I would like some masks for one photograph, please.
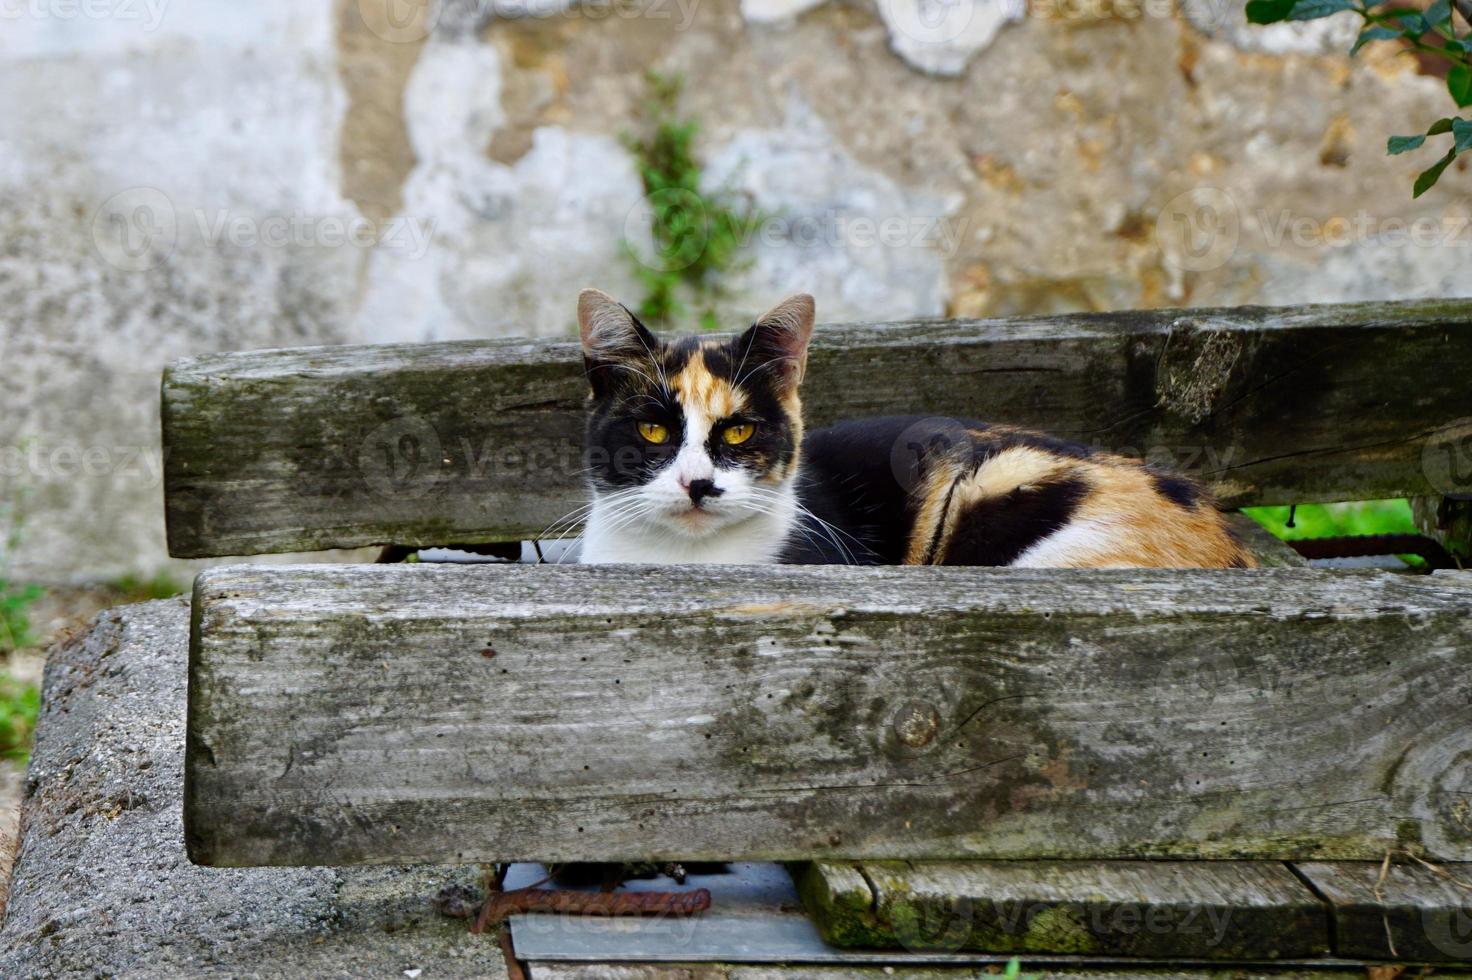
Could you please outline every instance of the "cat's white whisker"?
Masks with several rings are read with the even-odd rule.
[[[846,537],[858,548],[864,549],[864,544],[851,534],[835,526],[819,517],[799,501],[796,505],[799,519],[795,527],[801,529],[804,521],[809,520],[815,523],[819,532],[838,549],[845,558],[847,564],[858,564],[855,554],[842,542],[839,536]],[[772,498],[779,498],[783,496],[780,492],[760,487],[752,487],[752,492],[760,496],[765,495]]]

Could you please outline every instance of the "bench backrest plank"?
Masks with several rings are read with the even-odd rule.
[[[1206,478],[1229,506],[1447,492],[1422,462],[1428,442],[1470,426],[1472,394],[1464,366],[1472,363],[1472,301],[1421,301],[1277,309],[1158,311],[997,320],[819,326],[804,394],[811,423],[879,413],[966,416],[1030,426],[1175,465]],[[209,356],[175,364],[162,385],[167,528],[171,553],[181,558],[312,550],[389,543],[420,545],[516,540],[536,535],[582,503],[581,416],[586,392],[579,352],[574,344],[503,341],[265,351]]]
[[[1472,860],[1472,833],[1463,821],[1472,741],[1472,573],[1405,576],[1283,568],[1246,572],[1072,572],[980,569],[337,566],[235,567],[206,571],[197,582],[191,654],[185,816],[190,857],[214,865],[492,862],[501,860],[1214,857],[1372,859],[1414,840],[1432,860]]]

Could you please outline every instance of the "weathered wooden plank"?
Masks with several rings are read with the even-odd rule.
[[[1153,959],[1270,960],[1319,956],[1328,952],[1328,918],[1321,901],[1280,862],[1204,861],[972,861],[968,862],[864,862],[853,865],[814,861],[803,869],[799,883],[805,904],[827,940],[835,945],[917,950],[968,949],[994,953],[1061,953]]]
[[[1413,840],[1441,859],[1472,859],[1472,830],[1457,819],[1472,777],[1472,574],[1402,575],[1301,570],[1155,572],[813,567],[429,566],[236,567],[205,572],[196,583],[185,816],[193,859],[219,865],[526,860],[906,858],[1370,858]]]
[[[1472,388],[1452,365],[1472,363],[1472,301],[1417,301],[1278,309],[1158,311],[976,321],[820,326],[811,356],[805,398],[811,424],[881,413],[970,416],[1031,426],[1176,466],[1205,478],[1229,506],[1433,493],[1422,449],[1472,415]],[[264,351],[179,361],[166,372],[163,387],[166,511],[171,553],[184,557],[308,550],[389,543],[427,546],[533,537],[582,503],[581,423],[585,386],[576,345],[497,341]]]
[[[969,966],[918,966],[905,964],[824,966],[810,965],[761,965],[694,963],[617,963],[595,964],[533,961],[528,964],[530,980],[994,980],[1003,975],[1005,960],[997,957],[994,962]],[[1348,964],[1320,967],[1301,966],[1288,968],[1209,968],[1141,963],[1083,966],[1025,963],[1019,974],[1020,980],[1257,980],[1363,980],[1396,980],[1396,976],[1367,974],[1363,966]],[[1472,973],[1436,971],[1434,980],[1470,980]]]
[[[1384,869],[1382,861],[1307,863],[1294,865],[1303,878],[1327,900],[1332,909],[1336,953],[1345,957],[1472,964],[1472,866],[1454,865],[1429,867],[1403,859]]]

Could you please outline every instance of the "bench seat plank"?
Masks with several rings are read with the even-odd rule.
[[[1267,960],[1321,956],[1329,951],[1328,917],[1321,902],[1283,863],[1227,861],[1005,861],[812,863],[799,874],[803,900],[827,941],[837,945],[917,950],[968,949],[994,953],[1053,953],[1169,959]]]
[[[1472,776],[1465,763],[1472,736],[1472,572],[1415,576],[1288,569],[1181,572],[809,567],[399,566],[220,567],[197,579],[191,652],[186,794],[187,845],[196,862],[223,865],[481,862],[497,860],[1193,857],[1366,860],[1413,838],[1439,859],[1472,859],[1472,835],[1458,819]]]
[[[875,413],[961,416],[1028,426],[1181,468],[1208,481],[1226,506],[1376,498],[1451,491],[1436,448],[1466,435],[1472,412],[1472,385],[1448,365],[1472,364],[1472,300],[1424,300],[1308,307],[1165,310],[1043,317],[819,326],[803,391],[810,427]],[[586,385],[576,344],[503,341],[272,350],[213,355],[177,362],[164,375],[162,398],[166,522],[171,555],[190,558],[397,544],[427,546],[533,538],[584,503],[581,448]]]
[[[529,961],[529,980],[995,980],[1003,975],[1007,959],[999,957],[987,963],[968,966],[916,966],[901,961],[891,964],[826,966],[812,965],[766,965],[702,963],[573,963]],[[1052,962],[1042,966],[1031,960],[1024,960],[1019,975],[1022,980],[1262,980],[1364,980],[1368,976],[1362,964],[1339,963],[1320,966],[1254,967],[1167,965],[1131,962],[1108,965],[1076,965]],[[1436,970],[1433,980],[1472,980],[1472,972]],[[1386,980],[1403,975],[1384,973]],[[1370,980],[1381,980],[1380,976],[1369,974]]]
[[[1329,902],[1334,919],[1337,952],[1344,957],[1416,961],[1472,963],[1472,865],[1436,866],[1436,870],[1401,858],[1382,874],[1382,862],[1332,862],[1296,864],[1297,871]]]

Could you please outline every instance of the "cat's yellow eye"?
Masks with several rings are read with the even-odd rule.
[[[660,445],[666,443],[669,438],[669,431],[667,427],[658,423],[640,422],[638,426],[638,432],[643,439],[651,444]]]
[[[749,440],[755,432],[755,425],[747,423],[727,427],[723,430],[722,437],[725,443],[732,445],[738,445]]]

